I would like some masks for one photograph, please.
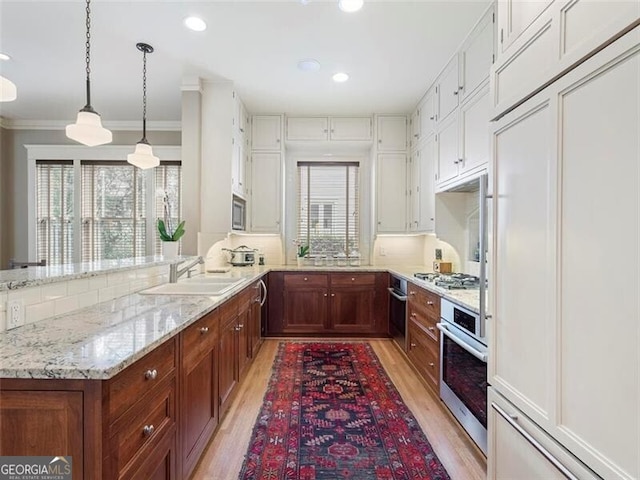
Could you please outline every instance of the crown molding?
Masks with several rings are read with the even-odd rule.
[[[13,120],[4,118],[0,118],[0,127],[13,130],[64,130],[70,122],[69,120]],[[105,121],[103,124],[105,128],[115,131],[141,131],[141,121]],[[147,131],[181,131],[181,121],[147,121]]]
[[[181,91],[185,92],[186,91],[194,91],[202,93],[202,83],[200,77],[184,77],[181,87]]]

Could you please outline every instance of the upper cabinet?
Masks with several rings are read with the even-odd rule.
[[[439,120],[443,120],[457,108],[459,100],[460,93],[462,89],[459,79],[458,64],[458,55],[456,54],[449,62],[436,82],[436,91],[438,92]]]
[[[377,118],[377,149],[379,152],[388,151],[405,151],[407,148],[407,125],[408,121],[406,116],[386,115],[379,115]]]
[[[252,150],[269,151],[281,151],[281,129],[282,117],[279,115],[257,115],[252,117],[252,129],[251,140]]]
[[[596,52],[609,41],[627,30],[640,19],[640,1],[625,1],[597,2],[590,0],[499,0],[497,4],[497,25],[498,45],[496,61],[493,66],[491,78],[492,118],[498,118],[524,101],[530,96]]]
[[[286,124],[286,135],[287,141],[370,141],[372,138],[372,122],[371,117],[287,117]]]
[[[492,7],[484,15],[464,43],[460,52],[460,73],[462,92],[461,102],[465,102],[469,97],[473,95],[488,78],[490,69],[494,59],[494,11]]]

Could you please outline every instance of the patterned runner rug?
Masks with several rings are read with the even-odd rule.
[[[338,479],[361,480],[450,479],[413,415],[406,406],[368,343],[283,343],[279,346],[264,402],[258,417],[240,475],[240,480],[334,480]]]

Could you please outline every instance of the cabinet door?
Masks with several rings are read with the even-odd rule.
[[[291,140],[295,141],[300,140],[328,140],[328,117],[288,117],[286,121],[287,127],[287,140]]]
[[[232,189],[234,193],[244,196],[245,192],[244,186],[245,184],[245,161],[244,142],[239,138],[234,138],[233,141],[232,166]]]
[[[372,140],[372,121],[371,117],[331,117],[330,122],[330,139],[336,141],[344,140],[359,141]]]
[[[417,230],[427,232],[433,232],[435,228],[435,180],[436,164],[435,160],[436,152],[436,148],[435,135],[431,135],[418,151],[419,155],[419,179],[416,191],[417,202],[414,201],[414,205],[417,203],[419,207],[417,218],[418,224]]]
[[[459,154],[458,147],[458,138],[459,138],[457,113],[453,113],[441,126],[437,138],[438,182],[440,184],[453,179],[458,175]]]
[[[330,328],[332,332],[350,334],[358,333],[365,334],[371,334],[376,333],[375,314],[373,310],[375,298],[375,290],[373,285],[361,287],[332,287],[330,297],[331,304],[330,315]]]
[[[408,231],[417,231],[419,227],[420,210],[421,210],[419,190],[420,188],[421,149],[418,147],[411,155],[409,160],[407,181],[409,198],[408,215]]]
[[[220,324],[219,351],[219,368],[218,377],[220,404],[220,415],[222,416],[228,407],[231,394],[237,383],[237,350],[238,338],[236,330],[237,325],[235,316],[225,322]]]
[[[402,232],[406,231],[406,190],[407,166],[406,155],[402,154],[385,154],[378,155],[377,170],[377,230],[379,233]]]
[[[419,142],[420,138],[421,128],[421,106],[418,106],[414,111],[411,116],[410,121],[410,146],[412,149],[416,147]]]
[[[242,380],[251,361],[250,330],[251,326],[250,313],[251,313],[250,304],[249,304],[239,312],[237,324],[238,346],[237,354],[238,370],[238,381]]]
[[[426,332],[424,328],[413,320],[409,319],[408,323],[407,342],[407,355],[426,382],[433,390],[434,392],[439,393],[439,344]]]
[[[281,151],[281,116],[277,115],[260,115],[252,117],[252,150],[262,150]]]
[[[281,202],[282,194],[281,187],[282,183],[281,174],[281,155],[277,153],[253,153],[251,163],[251,176],[252,182],[251,191],[250,214],[251,218],[250,227],[253,233],[279,233],[281,222]]]
[[[499,51],[504,52],[535,20],[547,7],[553,3],[553,0],[505,0],[497,2]]]
[[[436,123],[438,119],[437,113],[437,99],[436,88],[432,87],[425,95],[422,100],[420,106],[420,139],[423,140],[432,135],[435,131]]]
[[[438,87],[439,111],[439,121],[444,121],[458,106],[461,89],[458,70],[458,57],[457,53],[449,62],[436,82]]]
[[[256,298],[252,301],[249,322],[249,345],[251,358],[255,358],[258,352],[262,342],[261,326],[262,314],[261,316],[262,309],[260,302],[260,289],[257,289]]]
[[[459,169],[461,175],[479,168],[488,165],[490,153],[490,144],[489,125],[490,105],[488,83],[483,88],[466,103],[460,108],[460,126],[462,135],[461,142],[461,161],[458,165]]]
[[[407,148],[407,118],[404,116],[377,116],[377,131],[378,151],[405,151]]]
[[[291,288],[284,291],[284,320],[283,333],[317,333],[326,331],[327,327],[327,312],[328,292],[328,288]]]
[[[460,52],[460,59],[461,63],[460,68],[462,92],[462,102],[466,101],[489,77],[489,71],[493,62],[494,52],[494,20],[493,8],[490,8],[486,13],[465,42]]]

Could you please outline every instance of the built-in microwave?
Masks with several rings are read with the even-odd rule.
[[[244,231],[245,230],[246,210],[246,202],[241,198],[233,195],[232,206],[232,229]]]

